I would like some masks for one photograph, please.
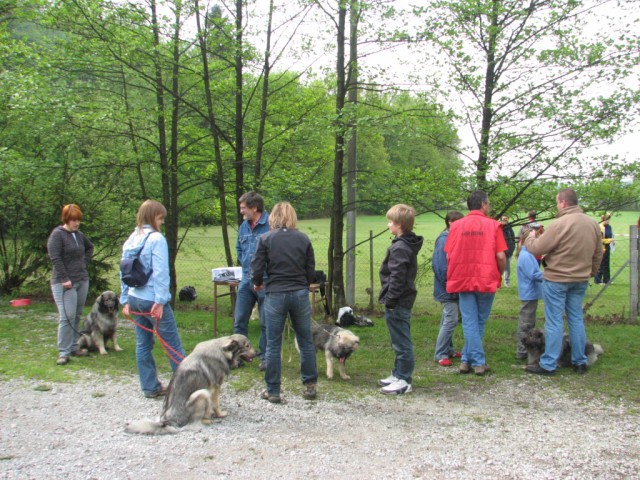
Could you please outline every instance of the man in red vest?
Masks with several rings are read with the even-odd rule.
[[[464,344],[459,371],[464,374],[469,373],[473,367],[475,375],[483,375],[491,369],[487,366],[483,345],[485,326],[489,316],[496,291],[501,282],[501,277],[506,265],[506,255],[507,247],[500,223],[488,217],[490,206],[487,194],[481,190],[476,190],[467,198],[467,205],[470,211],[467,216],[451,224],[450,231],[445,247],[448,259],[447,282],[447,293],[459,293],[459,307],[462,317]]]

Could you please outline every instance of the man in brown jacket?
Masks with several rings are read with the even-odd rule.
[[[546,337],[544,354],[540,358],[539,365],[530,365],[525,368],[528,373],[547,375],[554,375],[562,350],[563,328],[563,312],[566,312],[572,352],[571,357],[574,371],[581,374],[587,371],[587,358],[585,354],[586,334],[583,319],[582,305],[589,278],[594,277],[599,268],[602,256],[601,236],[598,224],[584,213],[579,206],[576,192],[569,187],[560,191],[556,197],[558,212],[556,219],[539,238],[527,231],[524,244],[533,255],[544,255],[543,291]]]

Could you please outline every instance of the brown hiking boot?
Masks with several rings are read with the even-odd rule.
[[[316,384],[314,383],[308,383],[310,384],[305,384],[305,389],[304,389],[302,394],[304,399],[310,400],[314,400],[317,396],[316,388]]]
[[[474,367],[474,373],[479,376],[483,376],[486,373],[490,372],[491,370],[489,366],[485,364],[485,365],[478,366]]]
[[[459,373],[463,374],[467,374],[471,372],[471,367],[469,363],[463,363],[465,362],[461,363],[459,369]]]

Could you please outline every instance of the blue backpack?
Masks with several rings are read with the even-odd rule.
[[[148,273],[145,273],[144,268],[139,259],[139,256],[143,249],[147,239],[151,233],[148,233],[145,238],[137,254],[131,258],[123,259],[120,263],[120,267],[121,279],[123,283],[130,287],[142,287],[147,283],[154,269],[150,269]]]

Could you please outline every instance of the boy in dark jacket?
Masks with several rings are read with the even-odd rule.
[[[415,215],[415,210],[407,205],[399,204],[392,207],[386,215],[390,232],[395,236],[382,264],[380,270],[381,291],[379,297],[379,303],[385,304],[385,320],[389,330],[392,347],[395,353],[395,360],[394,367],[390,376],[378,382],[382,387],[381,394],[403,394],[411,391],[412,374],[415,364],[410,328],[411,311],[417,295],[415,280],[417,273],[417,255],[423,244],[423,237],[414,235],[413,230]]]

